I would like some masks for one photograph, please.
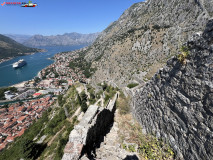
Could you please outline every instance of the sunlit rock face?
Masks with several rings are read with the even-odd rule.
[[[166,66],[158,71],[150,81],[142,88],[137,90],[134,97],[134,114],[143,127],[143,131],[146,133],[151,133],[160,138],[160,137],[169,142],[173,149],[175,150],[177,159],[211,160],[213,156],[213,47],[213,19],[207,25],[204,33],[200,36],[197,34],[193,36],[187,44],[189,50],[189,54],[186,59],[185,63],[181,63],[177,56],[168,61]]]

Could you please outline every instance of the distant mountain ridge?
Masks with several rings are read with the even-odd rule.
[[[16,34],[3,34],[6,36],[16,41],[17,42],[22,44],[22,43],[26,41],[30,38],[32,37],[32,35],[28,35]]]
[[[6,36],[0,34],[0,59],[6,58],[19,56],[41,51],[40,49],[32,48],[27,47]]]
[[[64,46],[81,45],[89,45],[93,43],[96,39],[98,37],[99,33],[83,34],[78,33],[74,32],[70,33],[66,33],[62,35],[42,36],[44,35],[35,35],[29,38],[27,41],[23,42],[24,45],[31,47],[48,46]]]

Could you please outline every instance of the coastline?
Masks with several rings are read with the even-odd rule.
[[[41,71],[49,66],[51,65],[49,65],[47,66],[38,72],[36,76],[31,79],[26,81],[23,81],[19,83],[8,86],[8,87],[12,87],[21,88],[25,87],[25,83],[26,83],[33,80],[35,77],[37,77],[41,78],[40,73],[41,75]],[[55,63],[55,60],[53,56],[51,60],[53,60],[54,61],[53,65]],[[0,86],[0,88],[1,88],[1,87]]]
[[[45,49],[38,49],[38,52],[33,52],[21,54],[19,56],[11,57],[4,58],[0,59],[0,64],[13,59],[17,57],[19,57],[27,55],[31,55],[42,52],[43,53],[48,51]]]
[[[5,86],[1,86],[0,88],[5,88],[12,87],[21,88],[25,87],[24,84],[29,81],[23,81],[21,82],[16,84]]]
[[[53,61],[51,64],[39,70],[35,76],[28,80],[21,81],[17,83],[13,84],[10,84],[2,86],[0,88],[10,87],[14,87],[21,88],[26,86],[24,84],[29,82],[30,81],[34,80],[35,77],[40,77],[38,78],[42,77],[40,75],[42,70],[48,67],[56,62],[55,55],[66,52],[71,52],[82,49],[83,48],[71,49],[73,48],[69,49],[69,51],[61,51],[61,50],[56,52],[52,57],[46,59]],[[10,59],[4,59],[4,61],[2,59],[2,64],[3,62],[8,61],[14,58],[17,58],[15,57],[10,57]],[[46,52],[50,49],[46,50],[48,49],[40,49],[40,52],[45,52]],[[38,52],[34,53],[27,53],[29,54],[33,54],[40,53]],[[20,57],[23,55],[18,56]]]
[[[24,81],[10,86],[8,87],[11,87],[21,88],[25,87],[24,84],[29,81]]]
[[[22,82],[7,86],[4,86],[7,87],[12,87],[21,88],[25,87],[25,83],[26,83],[33,80],[35,77],[39,77],[40,78],[39,74],[40,74],[41,71],[49,66],[50,65],[47,66],[38,72],[36,76],[31,79],[26,81],[22,81]],[[49,60],[53,60],[55,64],[55,61],[54,57],[50,57],[52,58]],[[2,63],[4,62],[0,62],[0,64]],[[4,88],[4,87],[0,87],[0,88]],[[13,58],[15,58],[14,56]],[[8,60],[10,60],[9,58]]]
[[[0,64],[13,59],[14,58],[16,57],[9,57],[5,59],[0,59]]]

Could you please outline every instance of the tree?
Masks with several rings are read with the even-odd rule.
[[[63,106],[64,100],[63,99],[63,95],[59,95],[58,98],[58,102],[60,106]]]
[[[17,92],[17,88],[15,87],[9,87],[8,89],[12,92]]]
[[[80,98],[79,94],[77,94],[77,100],[78,104],[82,105],[80,104],[82,104],[81,97]]]
[[[91,99],[95,99],[95,96],[92,92],[90,95]]]
[[[81,109],[83,112],[87,112],[86,111],[88,107],[86,103],[86,101],[83,101],[81,105]]]
[[[81,92],[80,96],[82,101],[87,101],[87,96],[85,92],[83,92],[85,91]]]
[[[104,84],[102,86],[103,90],[105,91],[107,87],[107,85],[104,81]]]
[[[4,100],[5,98],[4,92],[6,91],[5,88],[1,88],[0,91],[0,100]]]
[[[24,137],[26,138],[22,138],[24,139],[20,142],[23,144],[20,146],[23,146],[22,153],[23,157],[27,159],[31,159],[33,156],[33,149],[35,145],[32,140],[31,141],[28,137]]]
[[[41,81],[42,80],[38,77],[35,77],[34,79],[35,83],[37,83]]]

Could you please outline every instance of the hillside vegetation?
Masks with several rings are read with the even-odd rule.
[[[14,57],[23,55],[27,54],[41,51],[41,50],[34,48],[30,48],[23,45],[19,43],[18,43],[10,38],[0,34],[0,59],[11,57]]]

